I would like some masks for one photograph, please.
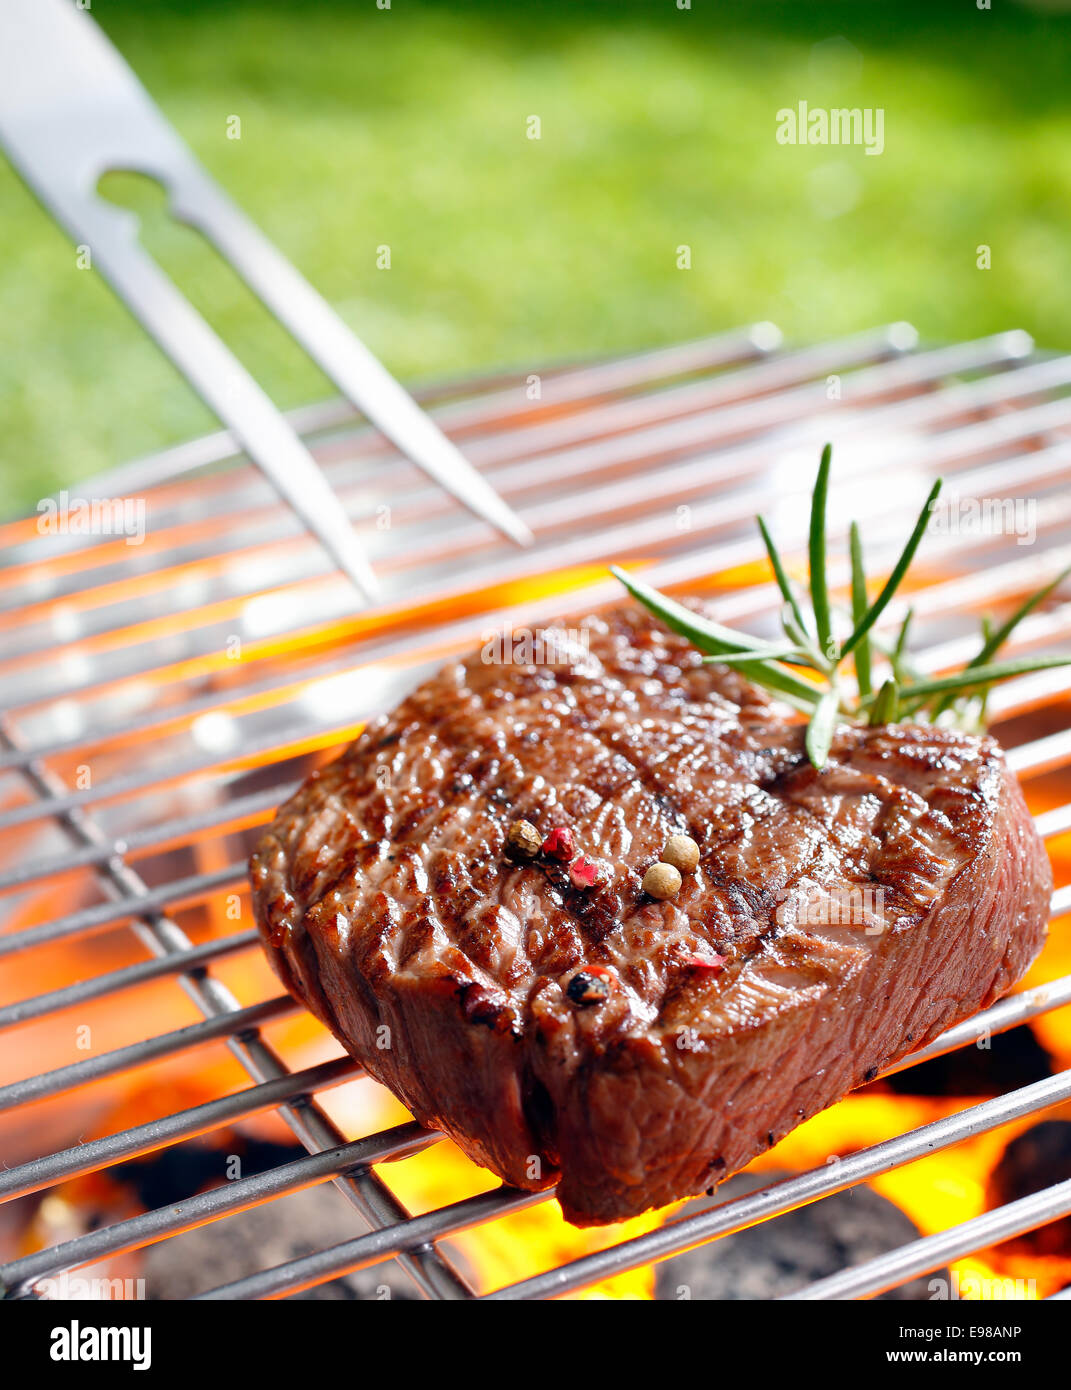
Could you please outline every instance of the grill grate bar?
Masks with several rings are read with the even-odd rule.
[[[298,784],[287,783],[278,787],[266,789],[186,816],[173,818],[158,826],[151,826],[113,838],[104,837],[65,855],[56,855],[33,860],[0,874],[0,892],[19,887],[74,869],[87,867],[100,868],[117,856],[124,858],[133,852],[160,847],[169,842],[189,838],[201,831],[267,815],[273,812],[280,799],[292,795]],[[151,889],[145,895],[151,908]]]
[[[48,803],[50,813],[62,811],[112,795],[119,796],[159,783],[172,775],[179,775],[178,768],[147,773],[131,774],[94,788],[78,792],[66,792]],[[247,743],[240,749],[234,750],[223,764],[218,758],[204,757],[192,764],[185,762],[182,769],[184,773],[215,769],[246,756],[257,756],[278,747],[278,736],[273,740]],[[0,829],[23,823],[44,814],[35,803],[28,803],[10,809],[0,817]],[[338,731],[337,720],[308,726],[300,730],[300,737],[313,738]],[[32,750],[21,750],[18,756],[23,760],[34,755]],[[998,566],[991,573],[998,574],[1002,567]]]
[[[395,1161],[420,1153],[440,1137],[412,1121],[333,1149],[310,1154],[255,1175],[237,1179],[164,1208],[135,1216],[0,1266],[0,1297],[24,1291],[41,1279],[109,1257],[128,1252],[210,1222],[380,1162]]]
[[[1008,764],[1018,774],[1028,773],[1038,775],[1063,766],[1071,759],[1071,729],[1061,731],[1035,741],[1028,745],[1022,745],[1008,750]]]
[[[247,862],[241,860],[220,869],[172,882],[146,895],[145,899],[127,897],[86,909],[0,938],[0,957],[88,933],[139,914],[148,906],[159,907],[182,901],[202,900],[214,890],[244,883]],[[0,1009],[1,1028],[77,1002],[154,977],[156,973],[173,973],[205,959],[241,950],[256,940],[253,930],[216,940],[184,952],[98,977]],[[1071,804],[1040,814],[1034,818],[1039,835],[1047,841],[1071,830]],[[1063,910],[1064,890],[1055,891],[1051,911],[1056,916]],[[72,991],[92,988],[92,994],[76,995]],[[1024,764],[1019,773],[1031,772],[1035,768]],[[103,983],[115,979],[116,983],[106,988]],[[145,972],[137,977],[127,972]]]
[[[947,1030],[930,1044],[913,1052],[882,1072],[882,1076],[892,1075],[953,1051],[960,1047],[975,1044],[979,1038],[988,1034],[998,1034],[1071,1004],[1071,974],[1044,985],[1008,995],[981,1013]],[[1058,916],[1071,912],[1071,901],[1065,901]]]
[[[879,362],[904,351],[909,344],[895,328],[871,331],[818,348],[806,348],[774,358],[762,356],[735,372],[619,402],[617,408],[639,412],[639,418],[652,420],[680,413],[674,407],[691,405],[697,391],[722,402],[772,392],[787,382],[793,384],[827,372],[831,365],[854,367]],[[487,418],[470,421],[481,433],[470,441],[456,423],[437,417],[484,469],[513,461],[519,444],[522,454],[562,437],[566,441],[601,431],[600,414],[604,392],[594,393],[587,413],[572,412],[557,420],[557,400],[543,401],[543,412],[552,414],[551,423],[525,424],[517,434],[517,410],[512,415],[513,426],[501,437],[486,435]],[[245,520],[257,506],[274,520],[265,541],[303,534],[277,507],[270,493],[248,468],[212,481],[212,505],[203,518],[211,531],[223,530],[230,514],[238,513]],[[392,475],[410,466],[392,449],[383,447],[379,436],[370,434],[363,439],[375,447],[375,457],[364,460],[363,469],[354,480],[352,439],[343,460],[345,471],[325,460],[322,471],[350,495],[362,499],[369,485],[380,486],[385,471]],[[951,371],[1011,363],[1023,355],[1023,342],[1015,335],[1000,335],[955,349],[941,349],[940,365]],[[8,548],[12,567],[35,564],[43,550],[50,559],[56,554],[56,537],[38,535]],[[458,515],[433,489],[422,487],[422,476],[413,469],[406,497],[427,505],[434,514],[456,522]],[[94,548],[106,547],[110,541],[100,538],[67,537],[68,547],[91,559]],[[175,523],[180,527],[188,520],[188,499],[184,498]],[[911,381],[927,377],[926,367],[906,367]],[[60,598],[68,591],[61,585],[35,598]],[[140,492],[141,480],[131,475],[122,482]],[[226,497],[219,496],[219,483],[225,486],[231,478],[235,481]],[[212,546],[215,558],[229,553],[225,547]],[[930,361],[930,355],[918,355],[910,363]],[[109,494],[119,479],[107,478]],[[71,547],[71,539],[86,541],[82,546]],[[660,378],[650,376],[645,383],[648,387]],[[533,414],[528,401],[522,415]]]
[[[145,1039],[50,1071],[38,1073],[0,1088],[0,1112],[49,1097],[54,1097],[82,1085],[120,1074],[152,1061],[164,1060],[191,1049],[222,1038],[247,1034],[261,1024],[294,1014],[301,1009],[289,995],[280,995],[244,1008],[231,1010],[190,1025]]]
[[[73,754],[106,744],[111,739],[128,737],[132,734],[162,731],[170,725],[185,724],[200,715],[234,707],[253,700],[259,696],[295,689],[305,681],[296,682],[291,673],[240,686],[236,691],[214,691],[166,711],[150,710],[111,728],[106,727],[18,750],[5,752],[0,758],[0,772],[23,766],[35,757],[50,758],[67,753]],[[311,678],[320,679],[352,671],[354,659],[351,655],[347,658],[338,658],[316,666]]]
[[[204,507],[193,523],[185,511],[173,527],[153,525],[142,560],[160,554],[166,567],[210,560],[219,574],[232,576],[231,562],[238,552],[285,542],[287,550],[300,558],[289,570],[275,562],[268,582],[299,579],[306,571],[331,577],[333,570],[305,546],[305,534],[292,519],[279,512],[270,493],[237,500],[242,535],[232,538],[225,532],[230,520],[217,497],[215,507]],[[84,570],[71,574],[69,563],[46,591],[42,592],[36,556],[43,543],[54,540],[49,536],[10,550],[8,610],[15,611],[23,606],[33,607],[91,593],[94,588],[110,583],[112,573],[122,579],[131,558],[120,549],[121,559],[91,575]],[[431,518],[436,524],[436,535],[455,544],[458,537],[470,537],[483,548],[488,537],[485,528],[457,526],[457,512],[431,489],[422,490],[415,479],[403,489],[406,516]],[[355,481],[349,462],[336,490],[349,496],[352,522],[376,515],[362,509],[370,491],[381,490],[384,473],[396,482],[397,469],[407,465],[392,454],[370,463],[371,472]],[[375,532],[368,539],[381,555],[399,548]],[[19,567],[28,569],[25,597],[17,588]],[[740,394],[757,394],[764,386],[755,381]],[[96,541],[96,547],[117,547],[112,537]],[[74,554],[93,560],[93,545]],[[532,429],[522,431],[529,450],[534,440]],[[799,354],[799,375],[807,366],[807,354]],[[158,568],[142,575],[143,590],[147,579],[160,572]],[[893,349],[885,342],[880,349],[886,354]],[[778,365],[778,374],[785,375],[785,365]],[[562,472],[562,481],[568,481],[569,471]],[[169,540],[173,549],[165,550],[165,539]],[[871,337],[871,359],[876,348]],[[261,512],[266,520],[256,520]]]
[[[286,1262],[207,1292],[200,1298],[222,1299],[280,1297],[372,1265],[405,1249],[411,1240],[437,1240],[477,1223],[465,1219],[472,1200],[467,1199],[429,1213],[396,1229],[382,1230]],[[861,1178],[842,1181],[826,1166],[737,1199],[733,1199],[692,1218],[681,1218],[635,1240],[640,1243],[673,1232],[673,1246],[656,1257],[660,1259],[806,1204],[856,1184]],[[998,1102],[989,1102],[911,1131],[894,1141],[860,1150],[840,1165],[856,1161],[855,1166],[873,1165],[877,1153],[893,1143],[911,1152],[879,1167],[883,1173],[975,1134],[995,1128],[1017,1116],[992,1119],[991,1109]],[[514,1209],[514,1198],[528,1198],[524,1206],[548,1199],[552,1192],[522,1194],[502,1186],[482,1196],[500,1199],[506,1211],[489,1213],[485,1220]],[[491,1299],[534,1296],[527,1289],[538,1281],[550,1279],[555,1270],[485,1296]],[[1060,1092],[1039,1106],[1027,1104],[1024,1114],[1056,1104],[1071,1094],[1071,1076],[1064,1074],[1061,1087],[1052,1085],[1061,1078],[1049,1078],[1049,1089]],[[699,1240],[678,1241],[679,1234],[716,1215],[718,1229],[705,1232]],[[593,1262],[633,1245],[629,1240],[574,1263]],[[781,1199],[756,1219],[752,1206],[759,1200]],[[645,1258],[614,1268],[599,1277],[651,1262]],[[564,1293],[599,1281],[586,1277]],[[807,1195],[799,1200],[799,1189],[806,1185]],[[792,1188],[790,1201],[783,1200]]]
[[[528,519],[566,535],[524,556],[471,561],[459,567],[465,555],[446,556],[425,567],[415,592],[438,588],[441,598],[480,594],[540,573],[597,563],[613,555],[664,551],[668,545],[695,550],[697,572],[709,573],[709,542],[728,529],[749,522],[764,493],[736,494],[718,505],[701,499],[711,484],[712,462],[703,456],[689,471],[693,479],[688,538],[683,541],[676,523],[676,503],[643,506],[641,485],[615,486],[617,512],[632,514],[620,521],[594,510],[587,523],[597,527],[598,550],[582,549],[583,535],[575,530],[578,513],[553,500]],[[143,621],[145,614],[131,613],[131,622],[112,629],[98,622],[99,633],[84,625],[73,636],[44,627],[36,641],[22,640],[10,677],[9,709],[87,692],[161,671],[160,655],[150,659],[143,653],[147,638],[157,641],[161,618]],[[369,625],[357,623],[336,602],[331,590],[317,579],[291,584],[286,601],[266,592],[257,596],[258,612],[269,601],[275,610],[270,631],[248,633],[249,597],[184,610],[189,619],[203,612],[206,622],[187,624],[172,633],[165,667],[179,669],[214,658],[219,666],[219,650],[236,635],[248,640],[254,652],[258,644],[277,642],[283,635],[305,638],[310,605],[329,614],[316,628],[332,631],[344,622],[359,636]],[[860,520],[887,522],[891,514],[909,507],[911,497],[882,498],[880,489],[866,488],[858,465],[844,481],[854,482]],[[410,601],[399,594],[382,610],[376,624],[390,616],[411,622]],[[32,656],[47,651],[58,656],[57,673],[42,686],[39,666],[32,666]],[[1043,525],[1054,526],[1066,520],[1066,509],[1054,500],[1047,502]],[[803,490],[786,483],[778,485],[785,504],[796,494],[803,500]],[[87,651],[84,647],[112,634],[107,654]],[[1041,459],[1037,475],[1042,482],[1053,470],[1053,454]],[[741,562],[761,558],[755,543],[741,549]],[[425,559],[429,553],[425,537],[413,539]],[[971,538],[957,537],[954,548],[965,551]],[[793,515],[783,529],[801,531]],[[388,580],[391,568],[376,557]],[[307,602],[298,601],[301,589]]]
[[[151,890],[141,899],[125,896],[110,902],[95,905],[0,937],[0,958],[59,941],[83,936],[138,915],[148,909],[174,906],[179,903],[206,899],[214,890],[228,888],[245,880],[246,861],[239,861],[223,868],[176,880]]]
[[[788,1300],[848,1299],[873,1296],[908,1280],[931,1272],[947,1262],[1036,1228],[1071,1213],[1071,1178],[950,1228],[938,1234],[912,1242],[884,1255],[816,1282],[788,1296]]]
[[[0,875],[0,892],[26,885],[72,869],[105,865],[112,858],[182,839],[208,827],[229,823],[251,816],[266,816],[296,791],[298,783],[288,782],[228,803],[111,840],[105,838],[74,853],[31,860]],[[126,915],[121,896],[118,902],[86,909],[67,918],[0,938],[0,957],[39,943],[36,933],[41,932],[40,943],[77,934],[86,928],[115,919],[112,914]],[[1009,755],[1021,775],[1065,763],[1071,747],[1063,734],[1011,749]],[[1029,677],[1007,682],[1003,688],[1001,715],[1015,713],[1014,690],[1028,688]],[[1058,834],[1064,818],[1071,815],[1071,808],[1057,808],[1049,814],[1047,834]],[[195,878],[172,884],[182,890],[177,896],[185,896],[187,885],[195,892],[199,881]],[[166,889],[154,896],[147,890],[149,905],[167,897]],[[218,872],[223,883],[231,880],[231,866]]]
[[[689,573],[699,576],[709,572],[709,541],[731,522],[747,522],[768,497],[760,490],[732,497],[723,502],[697,505],[691,512],[693,539],[687,553],[695,555]],[[487,571],[467,570],[461,587],[467,594],[482,585],[492,587],[527,576],[534,562],[547,569],[560,569],[585,557],[591,561],[590,543],[584,551],[582,542],[573,539],[548,550],[538,551],[520,561],[511,556],[504,565],[496,560]],[[607,556],[632,550],[642,553],[644,545],[662,550],[674,529],[658,511],[638,525],[635,520],[615,529],[601,539]],[[23,695],[14,685],[8,699],[9,709],[43,700],[86,695],[101,684],[100,677],[67,679],[42,692],[38,670],[27,676]],[[859,462],[844,479],[857,479],[860,520],[878,514],[885,525],[892,513],[910,508],[908,498],[883,499],[871,484],[868,488]],[[1057,460],[1067,461],[1069,446],[1060,445],[1025,456],[1032,462],[1009,460],[1007,465],[1020,464],[1020,487],[1049,477]],[[107,682],[147,675],[159,670],[159,661],[121,662],[116,651],[107,669]],[[374,641],[366,650],[382,659],[391,658],[413,648],[413,636]],[[736,545],[728,556],[734,564],[747,564],[761,559],[762,550],[755,542]],[[712,461],[700,458],[696,478],[701,486],[710,487]],[[962,554],[972,553],[972,536],[947,537],[949,545]],[[426,645],[430,635],[438,642],[450,642],[455,624],[443,631],[422,632],[419,639]],[[1067,508],[1050,507],[1048,523],[1053,526],[1066,517]],[[960,491],[972,485],[976,474],[969,472],[956,479]],[[56,651],[56,634],[50,631],[43,643]],[[921,462],[918,442],[911,441],[912,459]],[[204,636],[216,649],[215,629],[207,629]],[[728,455],[715,456],[720,473]],[[294,613],[304,618],[308,607],[300,606]],[[471,638],[471,621],[466,631]],[[797,489],[786,488],[791,496]],[[795,543],[803,539],[801,530]]]
[[[185,760],[183,764],[174,764],[128,774],[83,790],[55,792],[45,797],[15,806],[0,814],[0,832],[46,817],[53,817],[99,802],[161,787],[173,781],[188,780],[202,773],[223,772],[234,764],[273,753],[278,754],[280,759],[286,756],[288,748],[320,738],[328,740],[326,747],[345,741],[349,730],[352,737],[354,720],[335,720],[316,723],[290,733],[254,741],[222,759],[209,755]]]
[[[310,1096],[362,1076],[360,1065],[348,1057],[342,1057],[273,1079],[96,1140],[91,1140],[0,1171],[0,1200],[5,1201],[24,1196],[72,1178],[83,1176],[171,1145],[284,1104],[299,1106]]]
[[[354,718],[347,718],[341,725],[338,720],[321,721],[311,727],[297,729],[259,741],[228,753],[223,760],[213,755],[127,774],[82,790],[62,790],[15,806],[0,815],[0,832],[41,819],[63,815],[103,801],[127,797],[135,793],[161,789],[169,783],[192,778],[198,774],[221,773],[245,760],[273,752],[285,757],[288,748],[304,747],[312,739],[324,739],[323,747],[329,749],[343,745],[356,731]],[[1058,764],[1071,754],[1071,731],[1015,748],[1016,770],[1041,770]],[[42,861],[30,862],[0,878],[0,889],[28,881],[26,875],[40,876]],[[1015,692],[1019,680],[1005,682],[1002,693],[1005,713],[1016,709]],[[1007,648],[1009,657],[1018,651],[1033,628],[1024,622]],[[174,822],[155,828],[166,836]],[[924,670],[928,666],[921,652],[915,658]],[[966,648],[972,655],[978,639],[973,639]],[[1066,605],[1067,624],[1071,624],[1071,604]],[[933,666],[947,664],[942,656]],[[69,855],[63,861],[68,867],[73,863]]]
[[[0,1008],[0,1030],[59,1012],[92,999],[102,998],[165,976],[183,974],[216,960],[254,947],[259,939],[255,928],[86,979]],[[96,1056],[92,1062],[108,1068],[102,1075],[112,1075],[150,1060],[150,1054],[140,1055],[136,1049],[152,1048],[151,1058],[162,1058],[210,1042],[222,1035],[201,1023],[150,1038],[141,1043]],[[50,1095],[83,1083],[70,1067],[34,1075],[34,1083],[50,1087],[39,1094]],[[39,1097],[37,1093],[20,1097],[16,1089],[24,1083],[16,1083],[0,1088],[0,1111]],[[1066,890],[1059,890],[1053,894],[1050,912],[1053,919],[1071,909],[1071,901]],[[1070,976],[1044,988],[1047,996],[1071,983]],[[269,1009],[277,1007],[285,995],[253,1007]],[[907,1067],[924,1058],[922,1052],[913,1054],[902,1064]],[[137,903],[130,901],[126,915],[137,913]],[[1048,1009],[1035,1008],[1023,1017],[1032,1017]],[[948,1034],[942,1035],[933,1046],[943,1043]],[[74,1067],[90,1067],[89,1060]],[[1013,995],[1008,999],[1021,999],[1027,996]],[[236,872],[243,872],[243,866],[235,866]],[[85,1078],[98,1079],[95,1073]],[[989,1019],[989,1013],[978,1017]]]
[[[1071,830],[1071,803],[1042,813],[1035,818],[1035,824],[1043,839],[1054,838]]]
[[[657,1262],[719,1236],[729,1234],[847,1188],[968,1138],[997,1128],[1010,1121],[1032,1115],[1071,1098],[1071,1070],[943,1118],[843,1158],[838,1165],[826,1165],[691,1217],[681,1217],[648,1233],[485,1295],[490,1300],[559,1297],[626,1271]]]
[[[220,869],[178,880],[153,891],[143,900],[125,897],[110,903],[100,904],[0,938],[0,957],[81,936],[136,915],[147,907],[173,906],[179,902],[204,900],[214,890],[228,888],[245,883],[246,861],[241,860]],[[1034,818],[1038,833],[1046,840],[1058,837],[1071,828],[1071,804],[1040,814]],[[1053,910],[1055,914],[1062,890],[1058,890],[1053,899]],[[221,950],[227,941],[239,941],[241,937],[219,939]]]
[[[65,753],[74,753],[105,744],[111,739],[186,724],[197,716],[253,700],[262,695],[283,694],[310,680],[323,679],[352,670],[353,658],[349,656],[318,663],[305,673],[299,683],[289,671],[243,685],[236,700],[234,691],[214,691],[165,710],[151,710],[114,726],[85,732],[23,749],[0,754],[0,770],[21,766],[34,756],[49,758]],[[1058,474],[1071,469],[1071,445],[1062,444],[1037,451],[1030,456],[1029,472],[1019,481],[1022,486],[1035,485],[1053,473]],[[455,631],[460,645],[471,638],[471,624],[452,624],[435,628],[436,643],[453,642]],[[414,642],[387,641],[376,648],[381,659],[399,655],[412,648]],[[983,475],[989,471],[983,468],[958,479],[959,486],[982,490],[986,485]],[[996,587],[998,573],[1017,572],[1020,562],[1010,562],[989,573],[988,583]],[[732,508],[732,516],[748,517],[747,505]],[[420,643],[426,645],[429,634],[421,634]],[[1003,471],[1007,465],[1003,461],[997,466]],[[1055,572],[1056,566],[1051,563],[1047,566]],[[756,495],[754,505],[761,500]]]
[[[836,366],[859,369],[885,361],[898,350],[883,330],[830,345],[764,358],[712,377],[670,385],[658,391],[619,397],[607,405],[602,396],[594,396],[583,411],[547,411],[548,418],[516,428],[516,421],[507,421],[504,432],[489,433],[484,420],[478,433],[469,436],[453,431],[477,466],[490,473],[500,469],[508,484],[519,461],[540,456],[551,470],[555,453],[598,435],[617,434],[642,426],[657,427],[705,409],[785,393],[782,387],[798,385]],[[378,448],[373,457],[364,456],[355,468],[349,446],[340,460],[324,462],[324,471],[350,500],[350,516],[355,521],[368,516],[366,500],[369,490],[380,491],[384,469],[408,469],[408,463],[391,448]],[[406,487],[406,513],[428,513],[457,522],[463,519],[412,470],[412,487]],[[253,487],[236,489],[219,499],[212,523],[215,529],[238,509],[242,513],[266,495],[253,476]],[[1002,364],[1012,360],[1003,345],[987,342],[958,358],[969,366]],[[257,534],[258,543],[270,543],[296,531],[287,519],[272,512]],[[925,370],[911,365],[904,369],[912,382]],[[169,527],[165,516],[162,529]]]
[[[542,498],[556,484],[575,489],[582,474],[645,460],[664,460],[669,453],[701,449],[700,463],[706,463],[713,441],[730,440],[744,432],[760,432],[756,439],[717,454],[718,462],[738,471],[772,449],[771,428],[775,423],[813,415],[817,386],[813,381],[790,392],[690,416],[670,427],[663,424],[550,455],[534,455],[495,476],[495,487],[520,505],[522,487]],[[1026,398],[1071,382],[1071,358],[1044,359],[940,393],[927,392],[871,411],[879,429],[890,430],[950,420],[1021,396]],[[1010,365],[1018,359],[999,336],[963,350],[942,349],[869,368],[845,379],[862,400],[875,391],[894,392],[912,384],[931,384],[944,373],[987,365]],[[470,537],[472,546],[486,550],[486,531],[448,512],[415,551],[425,553],[430,539],[432,551],[451,556]],[[837,402],[834,410],[820,417],[825,433],[857,432],[860,399]],[[408,536],[405,524],[395,524],[387,537],[394,554],[412,554],[418,537]],[[309,562],[315,575],[324,577],[342,595],[329,566],[318,555]],[[382,533],[369,539],[379,563],[390,559]],[[297,573],[280,576],[277,564],[264,579],[272,584],[304,578]],[[910,440],[912,458],[926,447],[927,439]],[[214,536],[211,556],[219,562],[226,554]],[[541,525],[539,513],[529,507],[529,519],[537,531]],[[84,593],[87,585],[82,577],[71,592]],[[588,488],[597,507],[600,487]],[[32,591],[30,601],[40,604],[44,597]],[[509,556],[505,565],[517,569],[516,557]],[[416,494],[407,491],[407,507]],[[54,631],[41,639],[55,641]],[[504,547],[495,547],[494,554],[506,553]],[[816,424],[808,432],[819,437]]]
[[[424,1242],[436,1241],[550,1199],[554,1192],[524,1192],[504,1186],[409,1220],[404,1226],[371,1232],[343,1244],[323,1249],[195,1296],[193,1301],[277,1298],[323,1283],[335,1277],[367,1267]]]
[[[96,976],[90,976],[71,985],[28,998],[0,1009],[0,1029],[11,1027],[35,1019],[169,975],[187,973],[210,962],[248,949],[257,943],[258,935],[254,928],[246,931],[206,942],[187,951],[179,951]]]

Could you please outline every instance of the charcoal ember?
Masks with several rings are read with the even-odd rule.
[[[968,1046],[908,1068],[885,1079],[884,1084],[897,1093],[924,1096],[996,1096],[1052,1075],[1052,1059],[1027,1024],[991,1037],[989,1047]]]
[[[329,1183],[289,1195],[149,1247],[144,1254],[143,1276],[147,1296],[154,1300],[183,1300],[205,1290],[333,1245],[366,1229],[357,1214],[349,1211],[342,1195]],[[421,1298],[414,1284],[394,1262],[385,1262],[292,1295],[301,1300],[415,1300]]]
[[[1034,1125],[1009,1143],[991,1174],[987,1186],[987,1206],[993,1209],[1071,1178],[1071,1121],[1051,1120]],[[1002,1243],[1001,1249],[1008,1252],[1044,1256],[1071,1256],[1071,1216],[1067,1216]]]
[[[816,1280],[876,1257],[919,1237],[920,1232],[899,1208],[866,1186],[858,1186],[667,1260],[656,1267],[656,1298],[660,1300],[767,1300],[791,1293]],[[691,1215],[748,1193],[788,1175],[782,1173],[742,1174],[721,1185],[713,1198],[687,1204],[683,1214]],[[879,1295],[885,1301],[921,1301],[931,1298],[930,1280],[950,1278],[945,1269]]]

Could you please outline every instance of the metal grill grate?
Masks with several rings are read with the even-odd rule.
[[[309,1155],[13,1260],[0,1273],[10,1293],[31,1295],[35,1282],[152,1243],[317,1183],[333,1182],[371,1230],[213,1291],[205,1297],[278,1297],[394,1257],[428,1297],[468,1298],[477,1292],[439,1242],[549,1197],[499,1188],[411,1217],[378,1166],[420,1152],[439,1139],[411,1122],[350,1141],[316,1098],[361,1073],[347,1057],[292,1069],[260,1030],[299,1010],[286,995],[244,1002],[214,972],[257,945],[247,925],[197,943],[177,919],[191,906],[210,911],[242,888],[249,840],[310,765],[477,634],[616,598],[618,586],[601,577],[606,560],[648,561],[652,583],[715,594],[722,620],[763,628],[778,608],[750,519],[761,508],[789,550],[803,542],[804,499],[821,441],[837,444],[837,505],[862,522],[876,569],[894,553],[929,478],[944,471],[953,497],[1028,500],[1036,541],[1028,546],[969,527],[923,546],[914,603],[922,669],[939,669],[974,653],[977,615],[1053,578],[1071,559],[1071,357],[1039,355],[1023,332],[922,351],[907,324],[804,350],[781,351],[778,330],[766,325],[637,357],[432,389],[423,394],[439,421],[537,534],[537,546],[520,554],[430,486],[339,403],[292,414],[363,536],[384,588],[379,607],[355,614],[353,592],[222,434],[117,470],[106,487],[147,502],[144,544],[106,535],[40,534],[36,518],[0,527],[5,562],[0,637],[0,956],[32,963],[36,953],[126,927],[146,958],[2,1004],[0,1028],[57,1029],[79,1006],[110,999],[120,1019],[139,987],[169,979],[186,993],[202,1020],[27,1074],[0,1087],[0,1113],[82,1089],[223,1041],[250,1083],[144,1123],[6,1166],[0,1177],[3,1199],[38,1191],[275,1108]],[[777,1215],[1071,1098],[1068,1070],[817,1168],[480,1295],[500,1299],[562,1296]],[[1045,777],[1038,827],[1049,841],[1071,831],[1067,673],[1049,670],[999,688],[990,707],[1026,787]],[[865,1297],[1071,1212],[1069,1181],[802,1289],[796,1297]],[[1071,976],[1009,997],[899,1065],[903,1068],[1071,1004]],[[1016,631],[1015,651],[1033,651],[1071,636],[1071,601],[1058,595]],[[1054,898],[1054,918],[1071,912],[1071,884]],[[64,911],[41,910],[60,885]]]

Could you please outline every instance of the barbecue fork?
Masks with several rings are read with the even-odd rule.
[[[137,216],[99,197],[96,183],[106,171],[140,172],[159,181],[169,195],[171,215],[202,232],[341,391],[398,449],[471,510],[521,545],[531,542],[530,531],[316,291],[209,176],[163,116],[124,60],[92,19],[69,0],[0,0],[0,137],[14,166],[75,243],[89,247],[93,264],[336,563],[367,598],[377,591],[376,581],[341,504],[297,432],[139,242]]]

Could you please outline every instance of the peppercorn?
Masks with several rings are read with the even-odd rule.
[[[576,849],[573,831],[567,827],[557,827],[550,832],[542,844],[542,852],[549,857],[568,863],[576,856]]]
[[[601,967],[587,967],[573,976],[565,992],[569,999],[582,1007],[586,1007],[603,1002],[609,996],[613,981],[609,971]]]
[[[684,964],[693,969],[717,972],[724,968],[728,961],[728,957],[718,954],[709,955],[701,954],[692,954],[685,957]]]
[[[569,865],[569,877],[574,887],[580,890],[590,889],[602,885],[604,874],[601,864],[582,853]]]
[[[643,891],[653,898],[660,900],[667,900],[676,896],[682,885],[682,877],[677,868],[665,862],[658,862],[649,867],[644,876],[642,887]]]
[[[507,836],[507,849],[516,859],[531,860],[538,855],[542,846],[542,838],[536,828],[526,820],[517,820],[510,825]]]
[[[691,837],[683,835],[673,835],[667,839],[662,856],[662,861],[677,869],[681,874],[694,872],[699,862],[699,846]]]

